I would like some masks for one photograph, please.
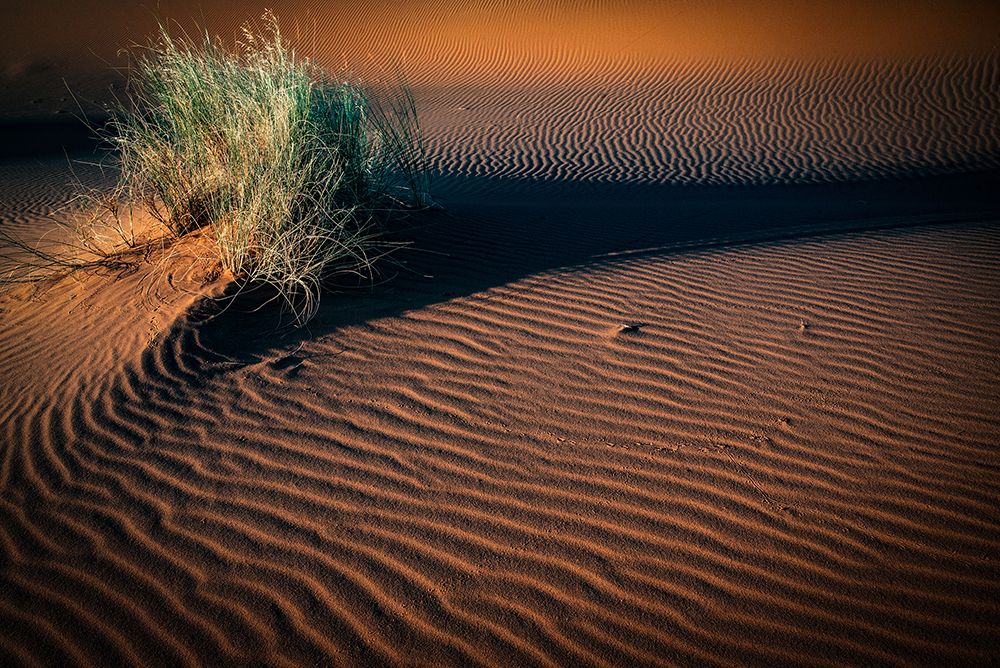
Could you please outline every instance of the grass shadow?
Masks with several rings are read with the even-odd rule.
[[[931,224],[1000,219],[1000,171],[888,181],[805,185],[707,187],[569,183],[454,177],[438,177],[435,192],[447,209],[416,214],[393,235],[412,244],[381,264],[374,283],[339,284],[326,292],[316,315],[304,328],[296,328],[278,298],[266,289],[240,291],[234,288],[219,299],[201,301],[169,335],[182,338],[193,363],[206,370],[225,371],[268,360],[279,364],[307,341],[347,327],[393,316],[549,272],[605,267],[641,256],[670,256],[697,250],[753,243],[781,242],[820,235]]]

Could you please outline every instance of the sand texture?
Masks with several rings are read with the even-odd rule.
[[[428,139],[438,210],[413,214],[394,234],[413,243],[382,266],[377,285],[331,289],[305,329],[259,293],[240,294],[205,260],[207,239],[195,237],[139,266],[73,274],[54,283],[0,292],[0,663],[20,665],[624,665],[983,665],[1000,656],[1000,56],[969,24],[971,49],[946,51],[948,32],[925,7],[882,50],[822,40],[848,24],[801,19],[810,42],[766,49],[757,39],[785,24],[765,11],[746,25],[719,9],[717,25],[742,26],[733,40],[684,32],[701,14],[594,2],[575,15],[566,3],[471,3],[459,10],[441,3],[416,3],[388,22],[388,4],[369,7],[357,31],[320,27],[317,50],[328,61],[372,43],[367,68],[407,65]],[[55,152],[18,150],[0,162],[0,226],[29,240],[44,237],[73,195],[72,179],[99,187],[115,177]],[[5,118],[49,117],[24,107]]]

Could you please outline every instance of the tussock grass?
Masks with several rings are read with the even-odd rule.
[[[429,204],[423,146],[413,98],[406,87],[375,97],[358,83],[334,81],[308,60],[299,58],[283,39],[273,13],[266,12],[260,25],[244,25],[242,39],[232,49],[209,35],[175,37],[162,25],[158,36],[137,53],[126,99],[101,136],[113,149],[120,177],[114,192],[101,196],[104,227],[124,230],[120,212],[142,205],[169,235],[181,236],[197,229],[210,228],[222,266],[246,284],[270,284],[286,300],[299,324],[315,314],[323,280],[344,271],[370,276],[372,261],[390,248],[376,239],[385,214],[403,207]]]

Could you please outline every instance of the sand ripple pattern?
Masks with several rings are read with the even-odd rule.
[[[66,156],[0,161],[0,183],[4,184],[0,210],[0,226],[9,233],[22,238],[29,239],[43,232],[50,232],[55,225],[50,224],[53,219],[65,220],[66,215],[78,211],[80,207],[75,205],[80,195],[96,188],[106,188],[112,181],[114,171],[103,172],[96,166],[92,164],[96,159],[92,156],[80,154],[72,157]]]
[[[196,312],[150,345],[124,344],[99,372],[70,387],[55,349],[45,397],[4,394],[0,556],[0,618],[5,662],[242,662],[258,656],[275,663],[426,663],[461,665],[572,665],[970,662],[986,660],[1000,643],[998,411],[1000,239],[995,225],[962,225],[604,260],[550,271],[392,315],[354,322],[323,323],[298,345],[256,336],[237,312],[205,322]],[[0,361],[9,370],[24,356],[6,338]],[[621,322],[642,323],[638,332],[619,332]],[[484,250],[469,266],[497,261]],[[260,355],[235,354],[256,344]]]
[[[529,84],[457,85],[422,92],[432,164],[441,173],[499,177],[652,183],[744,184],[844,181],[997,167],[1000,156],[1000,55],[975,58],[928,57],[904,62],[888,61],[696,60],[655,63],[623,58],[572,79],[556,75]]]

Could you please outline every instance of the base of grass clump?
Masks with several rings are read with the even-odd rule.
[[[273,14],[267,12],[261,28],[243,27],[243,40],[231,49],[211,36],[174,38],[163,26],[157,38],[137,54],[127,99],[102,136],[114,149],[121,177],[110,200],[145,207],[170,235],[180,236],[196,229],[210,228],[221,265],[240,281],[273,286],[291,308],[298,322],[306,322],[315,312],[323,282],[333,274],[345,272],[366,273],[386,247],[377,243],[380,222],[388,211],[428,203],[423,150],[413,99],[405,86],[395,93],[374,98],[359,84],[333,81],[307,60],[299,59],[284,42]]]

